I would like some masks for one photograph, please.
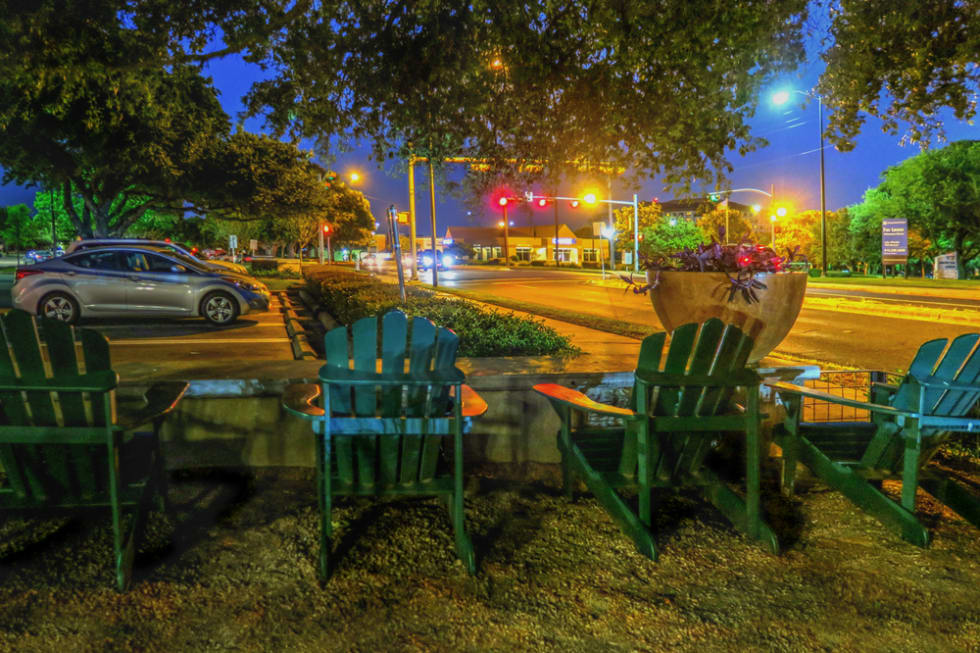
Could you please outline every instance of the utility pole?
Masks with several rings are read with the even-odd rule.
[[[556,267],[560,267],[559,244],[559,215],[558,200],[553,200],[554,212],[554,222],[555,232],[554,255]],[[556,197],[558,194],[557,189],[554,193]]]
[[[436,247],[437,230],[436,223],[436,212],[435,197],[434,176],[432,158],[431,155],[428,159],[428,167],[430,199],[431,226],[432,232],[432,252],[433,260],[432,269],[433,287],[438,288],[438,257]],[[414,247],[414,239],[413,241],[413,249]]]
[[[416,241],[417,236],[416,227],[415,181],[414,176],[414,171],[416,163],[416,158],[410,154],[408,173],[409,197],[410,236],[411,242],[410,246],[412,262],[410,278],[417,280],[418,276]]]

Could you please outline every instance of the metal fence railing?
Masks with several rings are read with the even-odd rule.
[[[806,380],[805,385],[810,388],[845,398],[866,402],[870,400],[872,383],[899,383],[902,375],[874,370],[822,370],[819,379]],[[869,411],[835,404],[820,400],[804,398],[802,421],[813,422],[870,421]]]

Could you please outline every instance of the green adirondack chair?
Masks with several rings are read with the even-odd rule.
[[[632,538],[640,552],[656,561],[657,550],[651,531],[651,488],[695,486],[738,528],[778,553],[777,537],[760,516],[759,487],[760,452],[758,395],[760,376],[745,366],[754,341],[736,327],[712,318],[703,324],[693,323],[680,326],[671,334],[668,352],[662,357],[667,333],[654,333],[643,340],[637,365],[630,408],[620,408],[593,401],[580,392],[554,384],[537,384],[533,389],[548,399],[562,421],[557,440],[562,457],[564,487],[570,497],[573,477],[580,477],[621,528]],[[746,489],[744,498],[732,491],[706,464],[705,459],[718,442],[721,431],[744,431],[746,446]],[[587,415],[616,418],[620,426],[590,426]],[[619,491],[636,490],[638,497],[638,512],[633,511]],[[744,410],[734,404],[733,393],[739,386],[747,393]]]
[[[980,503],[974,495],[948,477],[926,468],[926,464],[951,433],[959,432],[980,432],[980,418],[967,416],[980,397],[980,334],[963,334],[950,342],[946,339],[929,340],[920,347],[901,383],[897,386],[874,384],[870,402],[847,399],[824,392],[785,383],[770,384],[786,404],[787,414],[784,424],[774,430],[774,441],[783,448],[782,484],[785,491],[793,492],[797,460],[803,462],[815,475],[910,542],[920,546],[929,544],[929,532],[914,516],[916,489],[920,487],[980,529]],[[804,397],[870,411],[870,422],[808,423],[802,421]],[[902,480],[901,502],[892,501],[877,486],[884,479]]]
[[[454,366],[459,340],[453,332],[418,316],[409,323],[404,313],[396,310],[386,313],[380,321],[375,316],[358,320],[350,330],[341,326],[325,334],[326,364],[319,370],[320,384],[290,385],[282,403],[290,413],[312,421],[316,444],[317,491],[321,517],[318,576],[325,582],[331,573],[331,514],[334,495],[439,495],[445,498],[454,530],[457,553],[469,572],[475,573],[474,549],[464,528],[462,436],[472,418],[484,414],[488,405],[464,382],[464,374]]]
[[[147,509],[155,498],[160,508],[165,508],[166,484],[157,432],[164,416],[176,405],[188,385],[183,382],[156,383],[146,394],[146,405],[131,415],[117,418],[115,395],[117,376],[111,368],[107,341],[98,331],[75,329],[57,320],[37,319],[18,309],[0,318],[0,464],[5,478],[0,483],[0,510],[14,510],[26,513],[80,512],[92,508],[109,508],[111,513],[117,589],[124,591],[130,584],[135,545]],[[131,432],[146,422],[154,425],[151,432]]]

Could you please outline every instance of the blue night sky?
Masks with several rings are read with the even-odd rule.
[[[774,184],[777,197],[791,202],[798,209],[819,209],[819,134],[816,102],[801,107],[802,95],[794,94],[792,101],[778,108],[766,101],[760,105],[751,123],[754,135],[764,137],[771,144],[744,157],[734,154],[729,158],[735,170],[730,177],[733,188],[751,187],[767,190]],[[827,209],[831,210],[859,202],[865,190],[878,184],[883,170],[919,152],[919,146],[900,146],[901,135],[882,134],[878,121],[869,117],[852,152],[839,152],[828,145],[825,151]],[[407,180],[404,173],[393,174],[394,165],[390,162],[383,167],[368,158],[369,147],[363,145],[348,152],[338,153],[333,161],[323,162],[341,175],[355,169],[366,177],[359,187],[370,199],[373,213],[380,220],[389,204],[395,204],[401,211],[408,208]],[[253,81],[261,77],[262,71],[236,57],[229,57],[212,63],[208,69],[219,91],[222,104],[234,121],[241,110],[241,99]],[[497,219],[487,198],[485,215],[469,214],[461,201],[441,191],[437,184],[437,219],[440,235],[448,225],[491,224]],[[613,182],[613,199],[630,200],[635,191],[642,202],[658,197],[661,201],[672,198],[659,179],[648,179],[637,188],[628,187],[625,182]],[[416,170],[416,201],[420,237],[430,234],[428,182],[423,165]],[[12,185],[0,186],[0,205],[32,203],[34,191]],[[950,115],[945,124],[948,141],[980,137],[978,128],[956,120]],[[794,79],[787,78],[784,86],[807,91],[816,80],[823,64],[816,62]],[[575,228],[589,220],[584,213],[561,206],[560,219]],[[765,203],[766,198],[753,192],[732,195],[733,200],[747,204]],[[535,222],[545,224],[553,222],[553,209],[536,212]],[[256,133],[264,128],[261,119],[251,119],[245,122],[245,128]],[[561,191],[564,195],[576,195],[581,189],[570,184]],[[522,214],[518,219],[519,224],[527,224]]]

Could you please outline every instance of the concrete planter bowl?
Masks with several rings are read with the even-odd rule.
[[[755,290],[760,301],[748,304],[738,295],[729,303],[728,297],[731,284],[727,274],[719,272],[661,271],[659,286],[649,291],[654,310],[666,330],[671,332],[678,326],[692,322],[701,322],[713,317],[737,325],[753,337],[755,344],[749,358],[749,363],[755,363],[767,355],[783,340],[794,324],[802,307],[808,275],[804,272],[759,273],[755,277],[768,288]],[[652,284],[657,271],[647,271],[647,282]]]

